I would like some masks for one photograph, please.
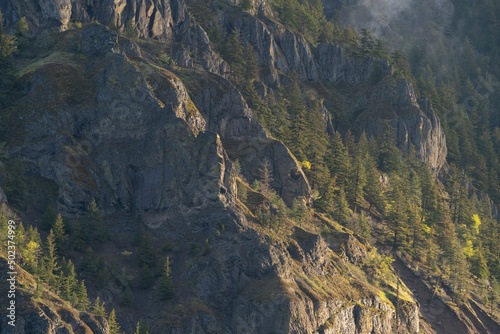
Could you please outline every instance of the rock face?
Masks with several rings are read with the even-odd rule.
[[[59,334],[65,333],[108,334],[109,330],[108,323],[105,318],[85,312],[80,312],[72,308],[52,293],[42,288],[42,298],[38,298],[36,302],[33,298],[36,284],[33,277],[17,266],[16,298],[15,299],[16,313],[15,326],[7,325],[12,319],[8,318],[6,312],[2,312],[0,316],[0,334],[28,333],[36,333]],[[7,305],[10,300],[6,298],[8,289],[4,289],[9,270],[8,265],[8,260],[2,255],[0,255],[0,277],[2,284],[2,295],[1,300],[3,305]]]
[[[241,32],[242,38],[254,48],[259,64],[266,68],[264,81],[273,88],[280,83],[280,73],[288,74],[297,73],[301,80],[316,82],[325,81],[347,85],[361,94],[360,99],[349,99],[351,105],[345,107],[356,117],[363,112],[365,113],[359,118],[354,118],[360,134],[364,130],[368,135],[377,136],[381,132],[383,120],[389,120],[397,130],[397,145],[404,152],[408,152],[409,146],[413,144],[419,157],[436,172],[444,165],[447,152],[444,133],[438,117],[427,100],[423,98],[418,101],[414,91],[409,82],[402,80],[398,81],[396,87],[386,84],[383,78],[393,78],[394,70],[388,61],[369,57],[364,59],[348,58],[338,44],[321,44],[315,49],[302,37],[295,35],[280,25],[264,18],[260,19],[244,13],[233,23]],[[329,123],[326,116],[325,121],[328,130]]]
[[[228,72],[228,66],[211,48],[207,34],[192,18],[188,11],[184,2],[175,0],[171,1],[163,0],[146,1],[126,0],[44,0],[39,2],[34,0],[23,1],[13,0],[7,0],[0,3],[0,8],[8,25],[14,25],[22,16],[26,18],[31,31],[36,32],[49,28],[67,29],[69,21],[84,23],[90,23],[93,19],[104,25],[113,26],[122,31],[127,29],[127,24],[135,27],[138,37],[145,38],[153,38],[175,44],[175,48],[171,47],[172,52],[171,56],[179,65],[192,67],[196,65],[197,59],[201,59],[200,64],[206,70],[222,75]]]
[[[269,161],[274,180],[272,186],[288,204],[301,195],[309,202],[312,196],[308,182],[298,163],[283,143],[269,136],[253,116],[241,94],[224,76],[228,68],[224,61],[211,50],[207,35],[188,13],[184,2],[175,0],[131,1],[42,1],[39,8],[34,0],[20,1],[8,0],[0,5],[10,24],[25,15],[33,31],[54,27],[64,31],[39,33],[34,44],[44,56],[18,72],[25,84],[25,94],[13,108],[9,122],[17,125],[11,154],[20,155],[29,174],[52,181],[57,187],[57,210],[76,218],[93,197],[104,214],[128,215],[139,218],[159,237],[178,241],[173,276],[187,283],[178,292],[181,305],[165,317],[164,309],[155,318],[165,318],[158,327],[158,333],[312,333],[391,333],[395,311],[388,300],[382,300],[377,290],[350,273],[349,266],[363,261],[366,254],[361,243],[352,236],[335,237],[344,244],[339,247],[317,234],[294,226],[291,235],[275,238],[276,234],[266,234],[237,198],[236,177],[232,161],[239,159],[244,177],[249,183],[256,179],[264,162]],[[387,62],[371,58],[360,60],[347,59],[339,45],[322,45],[315,49],[306,39],[291,32],[279,24],[244,13],[234,20],[259,55],[259,63],[269,70],[265,82],[276,89],[287,74],[297,71],[302,79],[314,82],[325,80],[355,88],[373,79],[374,73],[382,77],[391,77],[393,69]],[[423,159],[439,168],[443,151],[435,155],[431,137],[440,135],[439,122],[425,101],[419,102],[404,84],[394,98],[386,96],[380,83],[371,91],[359,90],[366,102],[391,102],[390,119],[403,122],[397,136],[403,146],[415,143]],[[70,19],[88,23],[92,17],[104,24],[112,23],[122,30],[130,20],[137,25],[138,36],[175,42],[170,56],[182,67],[166,71],[139,41],[131,41],[98,24],[90,24],[81,29],[66,29]],[[81,323],[93,331],[106,333],[106,324],[86,313],[74,317],[41,307],[43,324],[25,331],[35,334],[56,330],[52,323]],[[358,115],[360,124],[369,129],[362,119],[371,117],[383,119],[382,108]],[[418,332],[418,317],[407,321],[408,332]],[[327,131],[334,132],[328,111],[322,106]],[[205,245],[204,252],[196,252],[200,240]],[[375,127],[369,134],[377,135]]]
[[[235,197],[234,175],[232,165],[224,151],[219,136],[214,132],[204,131],[205,121],[188,96],[181,82],[171,73],[165,70],[154,71],[146,64],[134,66],[126,55],[116,52],[119,48],[115,33],[98,26],[90,26],[80,31],[83,50],[89,33],[102,41],[116,41],[112,43],[94,44],[97,50],[87,50],[86,54],[104,54],[104,59],[90,57],[88,63],[73,62],[61,53],[59,58],[25,74],[30,83],[30,90],[19,106],[20,116],[24,121],[24,141],[16,150],[29,162],[31,171],[59,184],[59,202],[68,213],[77,213],[93,196],[100,206],[110,211],[122,210],[150,216],[153,212],[168,212],[176,216],[218,204],[226,206],[233,202]],[[82,71],[83,66],[90,68],[88,72]],[[42,101],[38,105],[31,101]]]
[[[244,99],[239,92],[229,81],[214,75],[204,75],[195,73],[195,82],[187,83],[195,104],[207,120],[207,128],[220,134],[223,145],[233,160],[237,160],[241,163],[243,176],[251,183],[256,179],[260,179],[259,171],[262,167],[265,161],[270,163],[273,180],[272,186],[281,196],[287,205],[291,205],[295,197],[303,196],[309,203],[311,199],[311,191],[308,181],[298,163],[284,144],[268,135],[263,127],[254,118]]]
[[[415,147],[417,155],[437,173],[446,161],[447,150],[445,137],[439,119],[426,98],[417,98],[412,86],[405,80],[400,79],[396,80],[383,81],[370,91],[360,94],[356,100],[356,104],[350,106],[351,112],[356,116],[356,121],[359,131],[365,131],[368,136],[377,137],[384,129],[384,120],[389,120],[396,133],[396,141],[399,148],[403,153],[409,152],[411,146]]]

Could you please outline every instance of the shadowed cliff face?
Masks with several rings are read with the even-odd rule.
[[[30,174],[50,180],[58,186],[58,210],[69,216],[77,216],[93,197],[106,214],[133,216],[151,228],[159,237],[178,241],[172,274],[186,285],[176,293],[186,312],[176,312],[158,327],[160,332],[175,333],[195,332],[200,333],[287,333],[322,330],[326,333],[353,333],[388,332],[392,331],[394,310],[388,300],[382,300],[379,294],[351,275],[343,260],[335,253],[339,248],[328,243],[319,235],[292,226],[293,234],[281,240],[266,235],[251,213],[236,200],[235,172],[227,153],[240,160],[243,175],[249,180],[255,179],[264,159],[270,162],[275,180],[272,185],[289,204],[298,196],[310,197],[311,190],[299,165],[283,143],[270,137],[253,117],[240,93],[228,80],[205,71],[177,68],[177,75],[150,62],[151,55],[137,43],[117,37],[116,33],[94,23],[81,29],[40,34],[35,44],[40,46],[40,57],[17,72],[25,84],[25,94],[16,105],[9,124],[16,125],[12,154],[19,154]],[[366,258],[365,246],[350,238],[346,238],[356,254],[356,264]],[[210,251],[198,256],[188,246],[201,240],[210,240]],[[165,317],[163,309],[147,315],[157,319]],[[312,278],[319,286],[333,286],[325,290],[311,283]],[[411,324],[418,327],[418,321],[412,319]],[[32,334],[45,333],[37,328]],[[156,293],[151,302],[159,302]]]
[[[413,145],[416,150],[417,156],[437,173],[446,161],[447,150],[445,137],[439,119],[426,98],[417,98],[413,88],[406,80],[399,79],[394,81],[381,82],[369,92],[360,93],[348,108],[351,112],[357,115],[355,123],[360,131],[365,131],[368,136],[375,137],[385,130],[384,120],[389,120],[391,125],[395,130],[398,148],[404,153],[408,153]]]
[[[269,161],[273,178],[272,186],[289,206],[297,196],[312,201],[311,188],[299,164],[283,143],[271,137],[255,119],[238,89],[225,77],[230,68],[212,49],[206,33],[191,17],[183,1],[19,1],[9,0],[0,4],[9,25],[25,15],[34,35],[37,59],[28,59],[18,73],[25,86],[24,96],[17,102],[9,122],[17,127],[11,154],[19,154],[30,174],[52,181],[57,187],[58,210],[76,218],[93,197],[105,214],[132,216],[153,229],[159,238],[167,237],[178,242],[172,272],[184,284],[178,293],[183,309],[161,324],[161,333],[291,333],[321,331],[325,333],[385,333],[392,332],[394,311],[390,301],[381,297],[379,290],[355,276],[348,264],[360,264],[367,259],[367,246],[348,233],[334,236],[335,241],[290,225],[291,234],[280,239],[257,223],[256,215],[238,201],[233,160],[239,160],[243,177],[250,183],[259,178],[259,170],[265,160]],[[322,44],[314,47],[304,38],[265,18],[242,13],[233,17],[221,15],[221,21],[232,21],[257,53],[259,63],[268,70],[263,85],[265,89],[277,89],[295,71],[302,80],[316,84],[323,82],[345,86],[357,95],[346,103],[350,113],[358,112],[356,100],[371,106],[358,115],[359,128],[377,137],[383,120],[389,119],[397,129],[399,146],[404,152],[412,143],[424,161],[437,171],[445,161],[446,149],[438,118],[424,99],[418,102],[409,83],[400,79],[394,94],[387,94],[383,81],[371,85],[374,74],[392,79],[393,70],[387,61],[371,58],[359,60],[347,57],[339,45]],[[104,26],[110,23],[123,30],[130,20],[137,26],[138,36],[148,41],[123,38]],[[179,66],[172,66],[172,72],[160,67],[159,55],[147,48],[164,53],[166,49]],[[408,300],[408,331],[419,331],[415,304]],[[189,246],[202,240],[209,251],[201,255],[193,253]],[[87,24],[81,29],[67,29],[70,21],[89,23],[93,18],[102,24]],[[333,132],[328,110],[322,105],[326,128]],[[341,228],[315,217],[326,230]],[[164,319],[166,310],[155,310],[154,319]],[[150,299],[158,303],[157,294]]]
[[[10,0],[0,5],[8,23],[15,23],[20,17],[25,16],[29,24],[35,31],[44,27],[56,27],[66,29],[69,21],[88,22],[95,19],[105,25],[112,23],[119,29],[126,30],[127,21],[135,24],[139,37],[159,39],[165,41],[170,45],[172,57],[179,65],[187,67],[201,66],[207,71],[224,76],[229,72],[228,65],[212,50],[208,36],[192,18],[182,1],[157,0],[153,1],[96,1],[89,3],[77,0],[43,1],[39,4],[40,8],[32,1],[22,2]],[[386,61],[370,58],[359,60],[348,58],[338,45],[320,44],[316,49],[304,38],[291,32],[278,23],[269,20],[263,15],[267,12],[262,9],[257,17],[244,12],[236,17],[222,17],[222,24],[238,28],[244,41],[249,43],[257,54],[259,64],[267,69],[267,74],[262,80],[269,86],[276,87],[280,85],[280,73],[287,75],[298,72],[300,79],[313,82],[327,81],[339,84],[345,83],[357,90],[360,84],[369,83],[376,70],[378,76],[392,75],[393,69]],[[401,124],[401,118],[390,117],[391,124],[406,129],[398,137],[398,146],[406,151],[409,143],[414,145],[419,156],[436,171],[440,169],[446,157],[446,150],[444,138],[438,117],[427,102],[425,112],[417,106],[416,113]],[[367,9],[377,21],[386,22],[403,19],[403,14],[411,10],[415,5],[410,1],[399,2],[375,1],[359,3],[325,2],[326,14],[331,13],[330,7],[334,9],[350,8],[354,6]],[[434,5],[449,15],[446,3],[436,2]],[[400,90],[400,99],[412,98],[407,90]],[[368,95],[372,94],[372,84],[362,86]],[[366,131],[378,136],[377,126]],[[392,115],[398,114],[397,106],[392,104]],[[266,3],[260,3],[259,8],[266,8]],[[421,127],[419,123],[431,125]],[[355,19],[356,23],[366,21]],[[354,15],[356,11],[348,11]],[[238,105],[237,109],[245,109]]]
[[[279,84],[280,73],[290,74],[297,73],[302,80],[313,82],[329,82],[344,86],[344,91],[349,91],[345,106],[348,114],[364,115],[358,119],[353,119],[359,134],[364,131],[372,137],[377,137],[382,131],[383,120],[389,120],[392,126],[397,129],[397,145],[404,153],[408,152],[410,145],[414,145],[418,156],[437,173],[445,163],[447,151],[444,133],[439,119],[431,105],[425,98],[419,101],[410,83],[405,80],[399,80],[395,88],[384,83],[388,81],[393,82],[394,69],[388,61],[369,57],[362,59],[349,58],[338,44],[319,44],[315,49],[303,38],[292,33],[278,24],[243,13],[236,21],[236,26],[242,33],[242,38],[252,46],[257,54],[259,63],[267,68],[269,74],[263,79],[266,84],[273,87]]]
[[[0,3],[0,8],[8,25],[16,23],[21,17],[25,17],[31,30],[36,32],[49,28],[67,29],[69,22],[89,23],[94,20],[106,26],[113,26],[122,31],[126,30],[128,24],[139,38],[152,38],[161,40],[171,44],[176,43],[175,54],[171,55],[180,66],[192,66],[197,57],[203,59],[203,67],[211,72],[223,75],[228,72],[228,66],[211,48],[208,37],[201,27],[194,21],[188,12],[183,1],[156,0],[152,1],[140,0],[93,0],[89,1],[79,0],[47,0],[39,1],[31,0],[27,1],[7,0]]]
[[[93,197],[109,212],[120,210],[150,217],[146,221],[154,220],[155,213],[182,216],[219,205],[223,208],[234,202],[235,197],[234,172],[218,135],[205,129],[205,120],[193,104],[179,79],[166,70],[156,69],[146,63],[132,62],[124,53],[120,53],[116,34],[100,26],[88,26],[74,36],[66,36],[82,41],[73,52],[83,52],[75,57],[64,50],[54,52],[35,66],[27,68],[22,77],[29,82],[29,93],[19,103],[15,123],[19,124],[24,135],[15,151],[19,152],[30,165],[33,171],[43,177],[55,181],[59,186],[59,202],[62,208],[71,213],[76,213]],[[86,43],[95,39],[105,43]]]

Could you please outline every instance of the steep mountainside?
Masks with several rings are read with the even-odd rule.
[[[6,190],[8,202],[28,225],[40,228],[48,246],[53,236],[61,264],[71,257],[88,287],[91,301],[98,297],[115,310],[123,332],[132,333],[141,325],[152,333],[419,333],[421,328],[439,333],[440,325],[427,318],[422,327],[420,318],[425,307],[392,267],[392,256],[405,257],[384,248],[394,232],[393,248],[399,246],[397,211],[406,212],[400,191],[412,193],[420,177],[434,197],[446,196],[442,184],[433,180],[446,164],[447,146],[443,126],[429,99],[416,93],[409,76],[401,75],[401,65],[372,55],[356,56],[345,46],[331,40],[315,41],[287,26],[275,13],[275,5],[263,1],[202,3],[206,18],[200,17],[200,2],[114,0],[6,0],[0,4],[7,31],[18,31],[18,52],[13,55],[13,74],[16,92],[2,110],[2,167],[0,186]],[[27,333],[89,333],[119,333],[107,320],[44,302],[51,291],[23,309],[41,309],[46,317],[24,316],[22,322]],[[20,262],[43,279],[59,273],[55,265],[50,270],[46,256],[51,247],[29,248],[30,241],[45,245],[32,229],[22,241]],[[402,231],[407,249],[430,233],[430,215]],[[473,333],[482,332],[459,315],[448,323]],[[365,148],[366,169],[355,155],[364,140],[369,141]],[[392,170],[405,163],[407,157],[408,183]],[[383,148],[380,162],[367,157],[377,144]],[[419,273],[410,263],[399,261],[397,268]],[[12,180],[27,183],[29,191],[18,191]],[[377,191],[389,194],[387,207],[375,195]],[[50,289],[62,295],[65,287],[54,282]],[[437,298],[456,296],[440,288]],[[359,181],[367,174],[373,191]],[[22,33],[19,22],[26,22],[28,29]],[[447,308],[447,315],[461,313]],[[241,65],[242,56],[252,58]]]

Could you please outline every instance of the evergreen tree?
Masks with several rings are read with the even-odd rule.
[[[222,48],[223,58],[230,64],[231,70],[231,75],[233,79],[237,82],[242,78],[245,71],[244,67],[245,57],[245,51],[242,45],[240,37],[240,31],[235,28],[228,34],[225,42]]]
[[[159,290],[160,296],[163,300],[167,300],[173,297],[174,293],[174,291],[172,281],[170,263],[170,259],[168,256],[166,262],[164,266],[164,271],[159,281]]]
[[[87,293],[87,290],[85,286],[84,280],[82,280],[79,285],[78,285],[76,290],[77,302],[77,308],[81,311],[86,311],[89,304]]]
[[[112,310],[109,315],[107,321],[108,319],[109,330],[109,334],[120,334],[120,332],[121,328],[116,319],[115,309],[112,309]]]
[[[362,29],[361,34],[361,49],[360,56],[363,58],[372,55],[374,51],[375,47],[375,42],[370,30],[365,28],[366,29]]]
[[[292,212],[292,216],[297,223],[298,223],[300,227],[302,223],[307,221],[309,216],[309,210],[306,205],[305,200],[303,197],[298,197],[293,200],[291,211]],[[330,207],[333,200],[333,195],[330,201]]]
[[[25,251],[26,245],[26,235],[24,227],[22,222],[18,222],[20,223],[17,226],[16,231],[14,236],[14,240],[18,250],[22,253]]]
[[[97,297],[93,304],[92,313],[94,313],[96,315],[101,316],[105,318],[107,318],[107,314],[105,310],[104,302],[101,303],[100,299],[101,298]]]
[[[54,232],[55,241],[57,249],[61,252],[63,252],[65,248],[65,241],[67,237],[65,233],[65,229],[61,214],[58,214],[53,228]]]
[[[16,31],[17,35],[23,37],[27,37],[29,31],[29,27],[28,25],[25,17],[22,17],[18,22],[16,25]],[[1,16],[1,12],[0,14]]]
[[[265,158],[260,169],[259,170],[259,191],[266,196],[270,198],[273,196],[274,192],[273,188],[272,188],[271,184],[273,180],[273,174],[271,165],[267,159],[268,158]]]
[[[395,143],[395,136],[394,129],[387,120],[384,130],[377,139],[379,150],[379,169],[387,173],[397,171],[401,168],[402,157],[400,152]]]
[[[336,184],[340,187],[345,189],[347,183],[349,167],[349,160],[347,152],[343,144],[340,134],[336,132],[333,137],[332,141],[330,143],[330,147],[327,158],[328,167],[333,177],[336,177]]]
[[[366,183],[364,189],[363,189],[366,197],[370,204],[370,210],[373,204],[382,214],[385,210],[385,201],[382,186],[380,180],[380,175],[376,167],[375,160],[371,156],[367,155],[365,160],[366,178]]]
[[[341,187],[335,199],[335,203],[334,216],[336,217],[339,224],[345,224],[349,213],[348,203],[346,197],[343,186]]]
[[[485,257],[484,258],[482,247],[479,247],[474,253],[474,254],[471,260],[471,273],[475,275],[477,277],[483,280],[487,280],[490,275],[487,263]]]
[[[104,242],[108,237],[106,229],[104,228],[103,219],[101,212],[96,203],[94,199],[92,200],[87,209],[87,210],[80,220],[80,238],[88,244],[92,245]]]
[[[130,307],[131,306],[134,304],[134,297],[131,289],[130,286],[127,285],[124,292],[122,296],[121,303],[124,306]]]
[[[57,214],[55,210],[53,209],[51,205],[49,205],[46,209],[42,217],[41,226],[42,229],[48,231],[54,228],[55,223],[57,219]]]
[[[403,189],[402,184],[396,182],[391,190],[389,199],[387,212],[386,216],[386,220],[391,231],[393,235],[392,247],[395,249],[405,249],[407,246],[406,238],[405,238],[408,234],[407,215],[407,211],[405,210],[406,204],[407,206],[406,200],[403,194]]]
[[[64,299],[70,301],[72,305],[77,304],[77,298],[78,280],[76,275],[75,268],[71,260],[66,261],[63,257],[62,264],[61,283],[60,296]]]
[[[322,189],[322,193],[320,198],[315,202],[315,206],[323,210],[328,213],[334,212],[333,211],[333,206],[335,195],[335,180],[334,178],[329,180],[326,186]]]
[[[347,188],[348,198],[349,203],[354,207],[354,211],[356,214],[356,208],[365,195],[363,190],[366,184],[366,180],[365,161],[366,153],[364,154],[360,149],[359,145],[355,145],[352,149],[352,166],[349,172],[348,184]],[[365,144],[366,136],[362,145],[367,145]]]
[[[278,231],[286,224],[288,218],[288,214],[286,205],[283,200],[279,197],[277,204],[277,212],[275,222],[276,222],[276,226]]]
[[[59,280],[56,272],[59,271],[60,267],[58,264],[58,258],[56,254],[55,237],[52,229],[51,229],[48,236],[46,241],[44,253],[42,261],[43,261],[43,268],[40,274],[42,278],[48,285],[52,287],[57,291],[59,288]]]
[[[245,73],[244,77],[246,81],[252,83],[253,79],[258,79],[259,75],[259,66],[256,59],[256,55],[251,45],[247,42],[245,48],[244,59],[245,69],[244,73]],[[249,0],[242,0],[245,1],[251,1]]]
[[[152,246],[152,242],[149,233],[147,232],[143,238],[139,247],[138,255],[139,257],[139,266],[142,267],[146,266],[150,268],[155,268],[157,263],[157,258],[154,250]]]

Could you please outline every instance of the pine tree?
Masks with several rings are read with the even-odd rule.
[[[57,214],[55,210],[53,209],[51,205],[49,205],[46,209],[42,217],[41,227],[42,229],[47,231],[53,228],[57,219]]]
[[[107,314],[105,310],[104,302],[101,303],[100,299],[98,296],[95,301],[92,309],[92,313],[93,313],[96,315],[101,316],[105,318],[107,318]]]
[[[81,311],[86,311],[89,304],[87,292],[87,290],[85,286],[84,280],[82,280],[79,285],[78,285],[76,290],[77,304],[77,308]]]
[[[385,205],[386,205],[382,186],[380,180],[380,175],[376,167],[375,160],[371,156],[367,155],[365,161],[366,179],[366,183],[364,189],[363,189],[366,197],[370,204],[369,210],[373,205],[383,214],[385,210]]]
[[[307,221],[309,216],[309,210],[307,207],[304,197],[298,197],[293,200],[292,204],[291,213],[292,211],[292,216],[299,226],[300,227],[302,223]],[[330,201],[330,205],[331,205],[333,198]]]
[[[349,160],[347,152],[344,146],[341,138],[340,133],[336,132],[333,137],[332,141],[330,143],[330,149],[328,150],[327,161],[328,167],[333,177],[336,177],[336,184],[340,187],[345,188],[347,184],[348,175],[349,167]]]
[[[35,273],[37,272],[38,265],[42,250],[41,248],[42,244],[41,238],[36,227],[34,228],[30,225],[27,230],[26,234],[26,238],[27,244],[24,251],[23,256],[27,263],[28,267]]]
[[[389,227],[393,235],[392,247],[395,249],[404,249],[407,245],[405,236],[409,235],[408,234],[407,215],[405,208],[407,205],[407,201],[403,194],[403,188],[401,184],[394,184],[391,192],[386,216],[386,220]]]
[[[329,179],[327,184],[322,190],[321,197],[315,202],[315,206],[323,210],[328,213],[332,213],[333,212],[335,196],[335,179],[333,178],[334,179]]]
[[[139,322],[141,321],[137,322],[136,329],[134,333],[135,334],[141,334],[141,322]]]
[[[152,246],[152,242],[149,233],[147,232],[143,238],[139,247],[138,255],[139,257],[139,266],[143,267],[146,266],[150,268],[155,268],[157,264],[157,258],[154,250]]]
[[[375,48],[375,42],[370,30],[365,28],[366,29],[362,29],[361,34],[361,57],[365,58],[366,57],[372,55],[373,52]]]
[[[271,185],[273,181],[273,174],[271,165],[267,159],[268,158],[265,158],[259,170],[259,191],[266,196],[270,198],[274,195],[274,190]]]
[[[170,259],[168,256],[166,262],[164,266],[164,271],[159,281],[159,290],[160,296],[163,300],[167,300],[173,297],[174,293],[171,274]]]
[[[78,286],[78,282],[77,277],[74,266],[71,260],[66,261],[63,257],[62,264],[62,272],[60,276],[61,278],[61,292],[60,294],[63,299],[70,301],[73,306],[77,303],[77,298],[76,293]]]
[[[387,173],[397,171],[401,168],[401,164],[402,158],[401,153],[396,146],[395,141],[395,136],[394,129],[387,120],[384,129],[377,139],[379,150],[379,169]]]
[[[54,234],[52,229],[51,229],[48,236],[46,241],[43,259],[43,268],[41,273],[40,273],[45,282],[50,286],[57,290],[59,289],[59,280],[56,273],[61,267],[57,264],[58,258],[56,253],[55,238]]]
[[[349,213],[348,203],[346,197],[343,186],[341,187],[338,194],[335,199],[335,205],[334,214],[339,224],[345,224]]]
[[[223,58],[230,64],[231,70],[231,75],[234,81],[238,82],[239,78],[242,78],[244,73],[245,51],[242,45],[240,37],[240,31],[235,28],[228,34],[225,42],[222,48]]]
[[[24,252],[26,244],[26,235],[24,227],[21,221],[17,226],[15,235],[14,240],[18,250],[22,253],[23,252]]]
[[[286,224],[288,217],[288,212],[286,205],[283,200],[280,198],[278,199],[277,208],[277,212],[275,222],[276,220],[276,226],[278,231]]]
[[[356,214],[356,208],[359,203],[364,197],[364,192],[363,190],[366,184],[365,157],[366,157],[356,144],[352,149],[352,167],[349,173],[348,178],[347,190],[348,198],[349,203],[354,207],[354,211]]]
[[[56,246],[60,252],[63,252],[65,248],[65,241],[67,237],[65,233],[65,229],[61,214],[58,214],[55,222],[53,230],[54,230],[54,234]]]
[[[25,17],[22,17],[18,22],[16,25],[16,31],[17,35],[23,37],[27,37],[29,31],[29,27],[28,25]],[[0,14],[1,16],[1,12]]]
[[[93,198],[87,209],[87,210],[80,220],[80,236],[82,240],[91,245],[104,242],[108,237],[106,229],[104,227],[102,214],[96,203],[94,199]]]
[[[112,310],[109,315],[108,320],[109,330],[109,334],[120,334],[120,332],[121,328],[116,319],[115,309],[112,309]]]
[[[251,45],[247,42],[245,48],[245,58],[244,62],[245,66],[245,73],[244,77],[246,81],[252,83],[253,79],[258,79],[259,75],[259,66],[256,59],[256,55]]]
[[[485,280],[489,278],[490,274],[488,266],[485,258],[483,252],[482,246],[480,245],[475,251],[473,256],[471,259],[471,273],[475,275],[477,277],[483,280]]]
[[[134,304],[134,297],[131,289],[129,285],[127,285],[124,292],[120,303],[124,306],[130,307],[131,306]]]

